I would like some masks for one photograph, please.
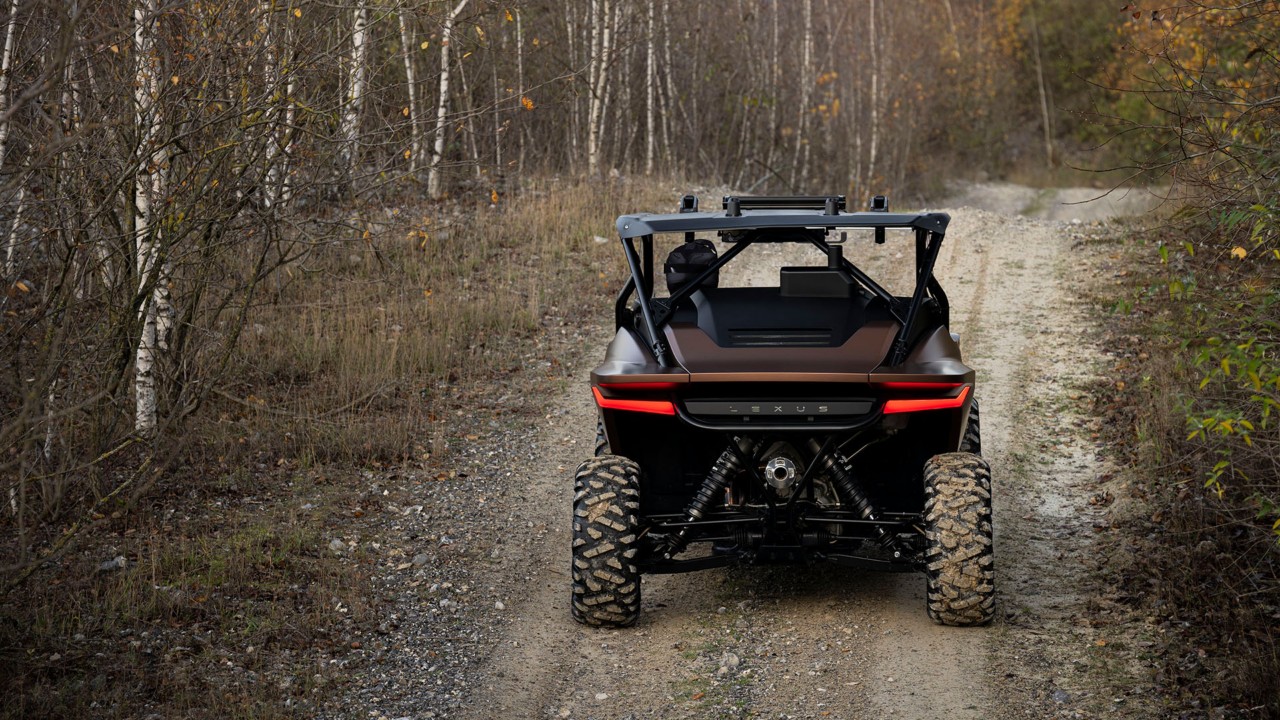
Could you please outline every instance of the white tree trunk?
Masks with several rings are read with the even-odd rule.
[[[16,279],[16,250],[18,243],[18,236],[25,204],[25,183],[20,184],[14,215],[6,241],[4,271],[6,277]]]
[[[517,90],[522,106],[525,99],[524,72],[524,49],[522,25],[522,14],[520,8],[516,8],[514,13],[516,28],[517,58]],[[519,154],[517,170],[518,175],[523,176],[525,166],[527,125],[522,122],[521,126],[519,144]]]
[[[491,66],[491,79],[493,103],[493,131],[494,153],[494,167],[497,173],[501,174],[503,161],[502,156],[502,137],[503,133],[502,120],[502,97],[498,74],[498,65],[495,61]]]
[[[871,186],[875,182],[878,148],[880,113],[879,95],[878,91],[880,70],[880,54],[877,44],[876,21],[876,0],[869,0],[870,7],[869,20],[869,50],[871,54],[870,133],[867,179],[864,185],[864,192],[875,194],[879,189]]]
[[[441,196],[441,177],[440,173],[445,143],[445,121],[448,109],[450,77],[450,44],[456,19],[465,7],[469,0],[459,0],[458,4],[448,14],[442,29],[441,50],[441,66],[432,161],[428,176],[428,195],[433,199]]]
[[[263,205],[268,208],[275,207],[283,193],[282,181],[285,170],[280,161],[282,147],[288,132],[287,127],[282,134],[278,127],[281,114],[277,101],[269,100],[266,118],[269,137],[266,145],[265,156],[266,173],[264,180]],[[262,16],[264,59],[263,77],[264,81],[264,97],[274,98],[280,81],[279,56],[273,25],[274,5],[275,0],[262,0],[259,9]]]
[[[675,92],[673,67],[670,38],[673,31],[671,27],[669,0],[662,0],[663,47],[665,74],[666,98],[664,106],[662,129],[663,133],[665,163],[669,169],[673,164],[673,145],[671,125],[677,111],[675,107],[678,97]]]
[[[657,78],[656,73],[655,0],[649,0],[647,10],[647,44],[646,67],[646,146],[645,175],[652,175],[655,169],[656,144],[655,131],[655,120],[656,112],[655,99]]]
[[[575,4],[567,2],[563,4],[565,19],[567,56],[569,60],[569,67],[577,71],[581,66],[578,59],[576,39],[579,33],[576,21]],[[571,108],[569,115],[571,125],[569,135],[569,154],[567,160],[571,166],[576,166],[578,162],[580,129],[579,125],[581,115],[579,107],[579,94],[574,92],[571,102]]]
[[[369,13],[366,0],[358,0],[353,13],[353,28],[351,52],[347,75],[347,93],[342,122],[343,130],[344,152],[349,180],[355,178],[360,160],[359,143],[363,101],[367,82],[367,56]]]
[[[780,45],[780,17],[781,9],[775,2],[772,12],[772,26],[771,49],[772,54],[771,73],[771,93],[773,101],[769,111],[769,149],[765,167],[771,171],[775,167],[779,133],[778,115],[782,88],[781,78],[782,74]]]
[[[415,67],[413,57],[415,48],[413,34],[406,17],[408,9],[403,7],[398,14],[402,48],[402,56],[408,93],[408,115],[410,122],[409,174],[416,174],[421,153],[421,123]]]
[[[140,160],[136,171],[133,202],[135,214],[135,249],[139,291],[144,297],[140,310],[142,327],[135,353],[135,430],[143,437],[153,435],[157,426],[156,362],[167,330],[165,315],[167,300],[167,280],[160,266],[159,227],[154,216],[164,190],[163,181],[167,160],[165,148],[160,145],[161,111],[158,100],[160,91],[159,58],[155,48],[154,26],[158,13],[158,0],[136,0],[134,11],[134,39],[135,73],[134,93],[136,126],[139,137]]]
[[[291,179],[290,160],[293,156],[292,149],[294,134],[296,107],[296,80],[297,74],[291,63],[286,68],[285,94],[284,141],[282,152],[284,156],[281,170],[283,175],[279,201],[286,204],[291,198],[292,184]],[[295,37],[290,24],[286,24],[285,31],[285,52],[291,53]]]
[[[807,184],[807,165],[808,121],[812,99],[812,90],[816,80],[812,65],[813,30],[812,25],[812,0],[804,0],[803,11],[803,32],[801,69],[798,75],[801,85],[801,97],[797,122],[796,143],[793,158],[791,175],[794,186],[802,190]]]
[[[612,7],[609,0],[592,0],[593,44],[593,55],[590,60],[591,95],[588,116],[588,174],[594,177],[600,173],[600,149],[606,100],[607,73],[611,48]]]
[[[8,108],[8,93],[17,23],[17,15],[19,0],[11,0],[9,4],[2,57],[0,57],[0,117],[3,117]],[[18,229],[25,197],[25,183],[19,186],[19,196],[14,218],[5,245],[5,277],[12,277],[15,271],[15,256],[18,234]],[[10,129],[9,119],[0,120],[0,170],[3,170],[6,161],[7,141]]]

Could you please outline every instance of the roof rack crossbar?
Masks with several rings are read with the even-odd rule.
[[[763,209],[801,209],[822,210],[827,214],[834,215],[846,209],[846,198],[841,194],[836,196],[752,196],[748,197],[724,196],[722,202],[722,208],[727,211],[737,209],[739,212],[729,212],[736,217],[742,210]]]

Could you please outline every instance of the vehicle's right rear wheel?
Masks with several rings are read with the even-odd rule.
[[[577,469],[573,512],[572,583],[571,613],[575,619],[587,625],[621,627],[633,624],[639,618],[641,597],[641,575],[635,561],[639,546],[639,487],[640,467],[634,462],[621,456],[603,455],[586,461]]]
[[[927,606],[929,617],[939,624],[953,626],[975,626],[989,623],[994,616],[995,600],[990,468],[984,459],[972,453],[948,453],[932,457],[925,463],[925,512]]]

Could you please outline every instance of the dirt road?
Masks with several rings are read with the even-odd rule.
[[[494,547],[491,565],[473,570],[473,582],[508,598],[466,676],[451,708],[407,693],[395,707],[467,718],[983,718],[1144,716],[1139,702],[1115,692],[1115,659],[1098,655],[1107,643],[1087,621],[1088,604],[1097,593],[1091,577],[1094,525],[1104,520],[1089,500],[1102,491],[1107,478],[1083,387],[1095,379],[1101,355],[1080,289],[1093,280],[1082,261],[1095,221],[1118,211],[1111,205],[1060,205],[1059,198],[1078,199],[1088,191],[1039,192],[1013,186],[974,186],[948,209],[952,219],[937,272],[951,299],[953,325],[977,374],[983,413],[983,446],[994,476],[999,612],[994,626],[975,630],[934,626],[925,615],[922,576],[873,573],[837,568],[747,568],[645,578],[643,619],[633,629],[601,631],[575,625],[568,612],[568,531],[573,468],[589,454],[595,411],[583,386],[570,387],[540,433],[538,455],[511,480],[520,483],[503,500],[514,535]],[[891,255],[867,264],[879,275],[908,272],[909,260]],[[858,263],[857,247],[846,252]]]

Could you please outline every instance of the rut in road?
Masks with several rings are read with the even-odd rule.
[[[519,611],[472,688],[467,717],[632,718],[778,717],[963,718],[1050,717],[1096,701],[1087,671],[1091,630],[1077,624],[1091,542],[1088,490],[1102,472],[1079,387],[1091,380],[1099,354],[1079,294],[1070,225],[956,207],[936,271],[952,303],[952,330],[961,334],[967,362],[977,368],[977,395],[983,406],[983,447],[993,472],[999,605],[997,622],[989,628],[963,629],[936,627],[925,617],[923,576],[863,572],[834,566],[739,568],[644,578],[644,615],[633,629],[599,630],[577,626],[569,614],[568,535],[573,470],[588,446],[596,412],[584,387],[572,387],[563,400],[565,412],[549,429],[545,452],[526,492],[526,513],[555,531],[547,552],[528,559]],[[846,252],[878,278],[911,272],[901,254],[866,262],[852,244]],[[776,268],[777,259],[764,258],[737,281],[762,281],[758,267]]]

